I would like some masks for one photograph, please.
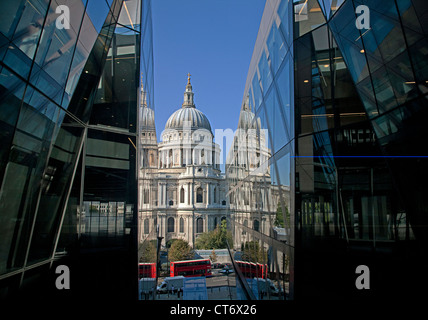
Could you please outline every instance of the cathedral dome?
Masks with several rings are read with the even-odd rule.
[[[176,111],[171,115],[166,123],[165,129],[183,130],[184,128],[188,128],[192,130],[202,129],[206,129],[211,132],[211,127],[209,121],[205,115],[199,110],[194,107],[185,107]]]
[[[256,129],[260,130],[261,126],[260,123],[260,119],[258,116],[257,119],[255,115],[250,109],[249,104],[249,100],[248,95],[247,97],[240,112],[240,115],[238,124],[238,128],[247,131],[245,130],[252,129]]]
[[[155,131],[155,126],[154,111],[150,108],[146,106],[145,106],[141,108],[141,112],[140,121],[141,130],[148,131]]]
[[[188,81],[184,95],[184,101],[182,105],[182,108],[174,112],[169,118],[166,123],[165,129],[183,130],[183,129],[187,128],[191,130],[205,129],[211,132],[211,126],[207,117],[200,110],[196,109],[193,99],[193,95],[194,95],[190,81],[190,74],[188,74]]]

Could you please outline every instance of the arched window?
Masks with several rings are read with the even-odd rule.
[[[184,220],[181,216],[179,222],[179,231],[180,233],[184,233]]]
[[[196,233],[203,233],[203,219],[201,218],[197,218],[196,225]]]
[[[167,232],[174,232],[175,219],[173,217],[169,217],[167,221]]]
[[[244,220],[244,224],[243,222],[244,227],[248,227],[248,221],[246,220]],[[246,228],[243,228],[242,235],[246,235]]]
[[[198,187],[197,190],[196,202],[199,203],[203,203],[203,191],[201,187]]]
[[[214,188],[213,203],[217,203],[217,189],[215,186]]]
[[[184,187],[181,187],[180,192],[180,203],[184,203],[185,201],[185,192]]]
[[[143,196],[143,203],[145,204],[149,204],[149,191],[148,189],[144,189]]]
[[[254,220],[253,224],[253,228],[255,231],[259,231],[259,221],[258,220]]]
[[[144,221],[144,234],[149,234],[149,221],[150,220],[146,219]]]

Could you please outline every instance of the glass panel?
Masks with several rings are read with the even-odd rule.
[[[270,61],[268,62],[267,58],[266,53],[264,50],[259,61],[258,66],[261,81],[261,85],[263,94],[266,94],[269,89],[269,87],[272,82],[272,73],[270,67]]]
[[[277,13],[280,20],[280,27],[285,38],[286,43],[291,44],[293,39],[292,27],[293,23],[292,11],[292,1],[288,0],[282,0],[278,8],[278,9]]]
[[[14,44],[31,59],[33,58],[42,29],[44,20],[44,16],[48,7],[49,0],[27,0],[23,9],[21,6],[17,11],[23,10],[19,17],[20,19],[15,30],[13,37]]]
[[[39,192],[41,187],[40,182],[43,176],[51,143],[57,133],[56,124],[58,117],[58,108],[37,92],[28,87],[21,107],[11,148],[8,157],[8,162],[4,171],[2,188],[0,195],[2,206],[2,213],[7,212],[7,215],[1,214],[2,224],[6,229],[2,230],[1,252],[2,258],[1,272],[21,266],[24,261],[27,250],[28,240],[31,229],[31,223],[37,208]]]
[[[46,168],[45,166],[41,186],[41,193],[37,216],[34,227],[34,231],[28,261],[33,262],[51,257],[56,239],[59,225],[62,217],[66,210],[65,205],[67,201],[67,197],[71,188],[75,170],[83,133],[83,129],[67,116],[62,120],[65,113],[61,112],[58,122],[61,127],[56,133],[54,142]],[[76,201],[72,201],[69,205],[76,205]]]
[[[117,34],[117,29],[110,49],[111,55],[108,56],[102,77],[98,86],[93,107],[90,123],[100,125],[123,128],[132,132],[136,132],[136,117],[137,93],[138,84],[135,83],[137,71],[135,61],[138,61],[139,53],[139,47],[136,45],[139,41],[139,36],[134,34],[129,35]]]
[[[26,0],[18,0],[14,1],[7,1],[2,4],[2,9],[0,12],[0,30],[6,37],[11,38],[25,8]]]
[[[109,12],[109,7],[105,1],[103,0],[89,0],[89,1],[86,8],[86,13],[91,21],[93,26],[97,32],[98,33],[99,33],[104,24],[104,23]]]
[[[85,175],[84,179],[85,191],[83,200],[85,205],[85,216],[81,223],[86,228],[82,230],[84,246],[124,246],[133,226],[133,215],[137,202],[137,180],[135,179],[136,151],[134,147],[135,143],[135,137],[94,130],[89,130],[85,151]],[[107,175],[110,183],[106,184],[103,180]]]
[[[140,26],[139,22],[140,22],[141,0],[129,0],[123,2],[123,6],[118,21],[119,24],[126,26],[135,30],[140,31]]]
[[[292,109],[292,102],[293,96],[292,92],[293,84],[292,68],[291,55],[287,55],[287,56],[282,69],[276,79],[279,96],[281,102],[283,113],[286,123],[286,127],[288,130],[288,135],[290,138],[294,137],[294,122]]]
[[[271,30],[266,43],[268,48],[269,55],[269,59],[271,63],[271,67],[274,74],[276,73],[284,58],[286,54],[288,49],[288,45],[284,42],[282,37],[275,23],[273,23]]]
[[[326,22],[322,11],[317,1],[318,0],[296,0],[293,1],[294,7],[294,37],[296,38],[301,36],[308,32],[309,32]]]
[[[252,87],[254,99],[254,104],[256,110],[260,105],[262,100],[262,95],[258,78],[258,76],[257,72],[256,72],[253,78],[252,83]]]
[[[269,129],[271,133],[272,141],[272,154],[276,152],[289,141],[286,129],[284,125],[283,116],[281,111],[281,107],[277,99],[276,90],[271,90],[268,96],[265,100],[265,104],[266,112],[268,116],[269,125]],[[275,89],[275,87],[272,88]]]
[[[8,45],[6,53],[3,62],[21,76],[25,79],[27,78],[33,61],[13,44],[12,43]]]
[[[65,83],[77,39],[77,33],[79,32],[83,14],[84,7],[81,1],[74,1],[70,7],[70,29],[65,28],[61,29],[57,28],[55,19],[47,19],[44,27],[35,61],[40,67],[45,72],[56,82],[55,85],[62,87]],[[33,78],[37,76],[45,78],[49,76],[43,74],[40,70],[34,70],[32,74],[32,81],[39,89],[44,85]],[[52,2],[49,12],[50,16],[55,16],[57,6],[63,3]]]

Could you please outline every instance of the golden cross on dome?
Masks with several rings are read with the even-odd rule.
[[[188,84],[190,84],[190,78],[191,74],[189,73],[187,74],[188,78]]]

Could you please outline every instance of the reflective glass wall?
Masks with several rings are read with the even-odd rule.
[[[1,2],[0,35],[0,115],[1,119],[0,176],[0,296],[9,296],[20,288],[25,288],[48,274],[59,257],[67,257],[70,269],[76,273],[76,292],[83,293],[88,277],[96,284],[109,273],[101,268],[96,252],[116,250],[124,260],[119,272],[126,269],[132,280],[123,279],[123,285],[118,285],[119,278],[113,274],[112,281],[118,292],[126,287],[131,288],[130,296],[137,293],[132,290],[137,274],[136,262],[137,214],[137,134],[140,75],[140,55],[142,50],[151,51],[151,42],[144,48],[140,35],[151,22],[141,18],[148,15],[149,1],[134,0],[130,1],[67,1],[23,0]],[[94,285],[95,292],[104,286]],[[153,77],[147,77],[148,84]]]
[[[284,228],[283,252],[288,263],[288,297],[298,299],[388,298],[399,290],[414,294],[413,288],[427,283],[426,265],[420,261],[426,258],[427,239],[426,186],[426,151],[423,147],[426,134],[424,123],[427,102],[426,61],[427,38],[426,13],[428,8],[424,1],[397,0],[371,1],[345,0],[273,0],[267,1],[248,74],[237,132],[234,145],[229,154],[228,174],[231,211],[235,218],[235,247],[253,240],[268,251],[267,261],[273,261],[269,252],[275,252],[280,228]],[[356,267],[367,264],[371,272],[373,290],[361,291],[355,287]],[[358,29],[356,21],[362,12],[357,9],[361,5],[367,6],[366,28]],[[246,198],[250,188],[250,198],[263,199],[263,194],[270,196],[259,206],[250,207]],[[398,274],[405,276],[407,281],[391,281]],[[263,157],[263,143],[267,149]],[[254,166],[249,159],[256,159]]]
[[[292,3],[288,1],[269,1],[266,5],[247,77],[243,102],[233,145],[228,155],[226,173],[229,184],[229,198],[233,229],[234,247],[236,251],[234,259],[241,265],[250,263],[264,265],[267,269],[266,276],[261,277],[244,271],[245,284],[255,293],[254,299],[294,299],[294,207],[293,203],[294,183],[294,109],[293,37],[292,18]],[[266,290],[260,289],[265,280],[272,285]]]

